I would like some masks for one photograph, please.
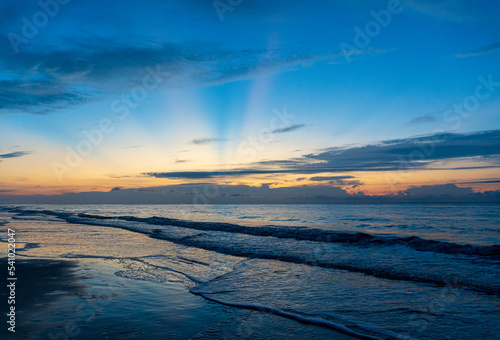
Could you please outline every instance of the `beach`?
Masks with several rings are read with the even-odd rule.
[[[0,206],[2,262],[7,284],[15,278],[15,336],[6,322],[1,334],[9,339],[272,339],[446,339],[495,338],[500,304],[498,226],[498,205],[463,206],[459,205],[358,205],[230,206],[54,205]],[[8,243],[16,243],[15,263],[7,263]],[[4,312],[8,313],[10,288],[5,284],[2,297]]]
[[[349,336],[321,327],[299,322],[267,312],[224,306],[188,292],[194,283],[178,272],[148,267],[140,259],[151,254],[152,248],[165,246],[163,241],[129,231],[96,226],[87,226],[84,231],[78,230],[78,237],[70,232],[71,228],[82,229],[79,225],[69,225],[54,221],[42,221],[38,219],[10,219],[15,214],[2,214],[1,219],[9,221],[8,227],[16,232],[16,242],[20,242],[15,258],[16,278],[16,302],[15,333],[4,326],[0,331],[2,339],[242,339],[303,339],[307,333],[308,339],[354,339]],[[2,314],[7,311],[8,286],[2,292]],[[2,256],[0,264],[7,272],[7,256]],[[123,256],[124,252],[132,256]]]

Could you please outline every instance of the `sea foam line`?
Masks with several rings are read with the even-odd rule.
[[[354,233],[305,227],[285,226],[272,226],[274,225],[250,227],[230,223],[212,222],[199,222],[152,216],[144,218],[133,216],[116,216],[116,217],[79,213],[79,217],[99,219],[118,219],[128,221],[140,222],[155,225],[168,225],[205,231],[220,231],[238,233],[259,236],[268,236],[320,242],[327,242],[360,245],[377,245],[381,246],[392,245],[403,245],[419,251],[425,251],[449,254],[456,254],[471,255],[489,257],[495,257],[500,256],[500,245],[484,246],[480,245],[464,244],[435,240],[424,239],[417,236],[399,237],[375,236],[367,233],[357,232]]]
[[[190,290],[191,293],[201,296],[207,300],[231,307],[253,310],[272,314],[288,318],[302,323],[315,325],[325,327],[360,339],[377,340],[383,340],[380,338],[363,334],[350,329],[342,325],[318,318],[305,317],[285,311],[281,309],[258,304],[248,304],[231,302],[209,296],[211,293],[201,291],[197,291],[195,287]]]
[[[244,234],[264,237],[269,236],[279,238],[323,242],[350,244],[357,246],[361,245],[378,246],[402,245],[418,251],[423,251],[447,254],[460,254],[464,255],[496,258],[500,256],[500,245],[487,245],[459,244],[451,242],[427,239],[416,236],[399,237],[377,236],[361,232],[352,232],[334,231],[307,227],[285,226],[277,226],[273,225],[250,227],[230,223],[212,222],[200,222],[153,216],[144,218],[133,216],[108,216],[80,213],[78,217],[100,220],[120,220],[145,223],[153,225],[174,226],[205,231],[220,231]],[[17,212],[23,214],[37,213],[54,216],[65,219],[75,214],[48,210],[37,210],[3,207],[6,211]]]
[[[60,213],[48,210],[41,211],[37,210],[10,209],[18,211],[23,214],[44,214],[52,216],[57,216],[69,223],[106,226],[118,228],[130,231],[142,233],[154,238],[161,239],[186,246],[190,246],[217,252],[223,254],[244,257],[254,257],[288,262],[361,273],[372,276],[386,279],[435,284],[441,286],[445,286],[450,284],[449,280],[444,277],[416,276],[411,273],[397,271],[387,268],[354,265],[344,262],[320,260],[315,258],[309,259],[297,254],[255,251],[254,249],[241,249],[233,247],[229,244],[217,242],[213,240],[207,240],[201,239],[204,235],[193,235],[182,237],[178,237],[166,234],[159,229],[152,230],[138,222],[144,219],[136,218],[115,218],[107,216],[93,217],[85,217],[93,215],[79,214],[77,218],[75,214],[67,213]],[[487,293],[491,294],[500,295],[500,289],[495,286],[474,283],[464,278],[456,281],[454,285],[461,289],[468,289]],[[165,232],[173,228],[187,228],[177,226],[163,225]],[[251,235],[256,236],[265,237],[270,235]],[[309,242],[307,241],[297,240],[300,242]],[[162,222],[167,219],[161,218]],[[216,232],[221,232],[218,230],[212,230]],[[222,232],[229,232],[224,229]],[[152,224],[147,222],[141,223]]]

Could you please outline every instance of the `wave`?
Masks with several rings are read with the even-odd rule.
[[[333,232],[319,229],[308,229],[304,227],[282,227],[276,226],[248,227],[225,223],[211,223],[195,222],[158,217],[142,218],[131,216],[109,216],[63,213],[45,210],[41,211],[19,209],[15,211],[22,215],[39,214],[57,216],[69,223],[106,226],[142,233],[151,237],[190,247],[194,247],[234,256],[275,260],[360,273],[379,278],[431,284],[441,286],[450,286],[500,295],[500,286],[496,282],[496,259],[489,258],[465,260],[464,256],[456,257],[443,250],[446,254],[419,253],[411,249],[407,249],[409,245],[418,245],[421,241],[426,246],[435,243],[438,247],[447,244],[452,254],[458,252],[452,247],[475,248],[475,253],[467,253],[477,255],[478,248],[484,252],[485,246],[459,245],[437,241],[424,240],[418,237],[396,238],[380,237],[362,233]],[[359,247],[359,245],[393,245],[393,247]],[[408,241],[402,244],[399,240]]]
[[[230,223],[218,222],[200,222],[162,217],[109,216],[81,213],[77,217],[101,220],[120,220],[147,223],[152,225],[171,226],[194,229],[204,231],[223,231],[258,236],[270,236],[278,238],[337,243],[350,244],[362,246],[377,245],[383,246],[400,245],[408,247],[418,251],[426,251],[447,254],[459,254],[486,257],[500,257],[500,245],[483,245],[463,244],[422,238],[418,236],[396,237],[372,235],[364,232],[347,232],[297,226],[280,226],[270,225],[249,227]],[[3,207],[7,210],[23,214],[43,214],[65,219],[75,214],[48,210],[35,210]]]
[[[231,302],[215,298],[211,296],[213,294],[204,292],[195,287],[190,290],[191,293],[201,296],[207,300],[231,307],[253,310],[273,314],[291,319],[303,323],[325,327],[360,339],[375,340],[382,340],[381,338],[359,333],[344,326],[324,319],[312,317],[308,317],[285,311],[281,309],[258,304],[254,304]],[[407,337],[399,336],[395,339],[410,339]]]
[[[467,244],[460,244],[443,241],[424,239],[417,236],[399,237],[377,236],[361,232],[349,232],[333,231],[306,227],[286,226],[271,226],[249,227],[230,223],[212,222],[199,222],[161,217],[144,217],[126,216],[106,216],[81,213],[79,217],[95,219],[115,219],[127,221],[132,221],[164,226],[168,225],[205,231],[220,231],[237,233],[258,236],[270,236],[278,238],[287,238],[291,239],[312,241],[351,244],[364,246],[373,245],[389,246],[392,245],[402,245],[420,251],[425,251],[448,254],[456,254],[471,255],[485,257],[500,257],[500,245],[492,245],[488,246]]]

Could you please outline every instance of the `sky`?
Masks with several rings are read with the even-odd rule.
[[[263,202],[264,197],[276,197],[268,202],[315,202],[330,198],[361,200],[367,197],[446,196],[459,200],[465,197],[498,197],[500,186],[500,2],[493,0],[476,1],[454,0],[362,0],[274,1],[254,0],[91,1],[65,0],[19,1],[7,0],[0,7],[0,202],[63,201],[70,196],[87,203],[100,201],[102,197],[133,195],[156,192],[154,199],[143,196],[137,202],[200,203]]]

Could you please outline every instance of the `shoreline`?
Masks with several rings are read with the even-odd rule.
[[[191,293],[180,283],[176,285],[118,277],[114,272],[119,269],[115,260],[77,259],[53,259],[23,258],[17,260],[18,278],[16,297],[16,330],[15,334],[2,327],[0,335],[4,339],[16,339],[20,337],[32,339],[87,339],[91,338],[116,339],[242,339],[264,338],[272,334],[274,339],[322,339],[326,336],[342,339],[357,339],[328,329],[303,323],[268,313],[225,306]],[[4,256],[0,261],[0,266],[6,263]],[[1,300],[6,301],[5,292],[2,292]]]
[[[133,272],[126,263],[132,258],[106,258],[107,251],[92,255],[65,253],[59,250],[61,243],[55,239],[60,236],[64,238],[64,249],[75,249],[79,241],[66,236],[67,225],[36,222],[30,226],[24,220],[10,220],[2,229],[2,236],[8,227],[16,230],[17,251],[16,256],[16,333],[8,332],[6,320],[8,310],[6,284],[2,290],[0,311],[4,316],[0,333],[2,339],[30,338],[34,339],[265,339],[271,336],[275,339],[317,339],[332,338],[344,340],[356,338],[322,327],[303,323],[273,314],[222,305],[190,292],[193,283],[179,278],[174,272],[163,271],[160,281],[136,271],[137,276],[129,276]],[[157,242],[146,236],[123,230],[117,231],[104,227],[92,226],[90,235],[92,244],[106,244],[111,234],[119,244],[119,237],[129,238],[134,234],[134,242]],[[7,270],[7,252],[0,254],[0,268]],[[33,241],[37,241],[37,247],[32,247]],[[97,250],[87,249],[91,253]]]

